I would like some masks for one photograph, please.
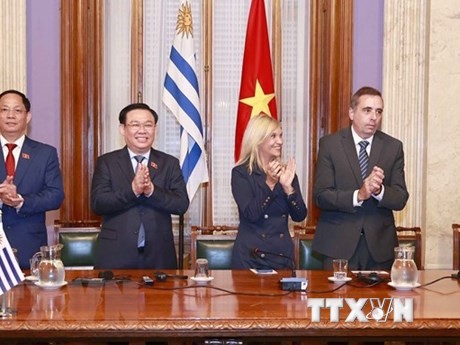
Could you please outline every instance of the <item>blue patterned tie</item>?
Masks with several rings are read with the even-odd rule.
[[[138,248],[144,247],[145,245],[145,232],[143,223],[142,222],[139,229],[138,240]],[[134,156],[134,158],[138,163],[136,167],[136,173],[137,171],[138,167],[142,162],[145,158],[145,157],[141,155],[136,155],[138,156]]]
[[[361,141],[360,143],[359,141],[360,149],[358,159],[361,172],[362,179],[364,180],[367,175],[368,166],[369,158],[367,153],[366,148],[369,144],[369,142],[367,141]]]

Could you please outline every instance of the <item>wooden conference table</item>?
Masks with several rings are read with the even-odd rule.
[[[333,292],[326,292],[341,285],[328,282],[329,271],[297,271],[298,277],[306,277],[309,282],[307,292],[281,291],[279,283],[280,278],[290,276],[290,272],[282,271],[275,275],[256,275],[249,271],[212,271],[213,281],[206,284],[198,284],[191,280],[168,277],[165,282],[156,282],[152,288],[140,285],[140,279],[145,273],[155,278],[155,271],[127,271],[113,271],[116,279],[107,281],[104,285],[75,283],[74,278],[97,277],[99,271],[65,271],[68,285],[56,290],[45,290],[28,281],[15,287],[12,292],[17,314],[9,318],[0,320],[0,340],[31,341],[129,341],[134,342],[147,341],[202,342],[206,339],[238,339],[250,342],[264,340],[276,341],[287,340],[305,341],[314,340],[334,341],[345,340],[399,340],[424,341],[431,340],[460,341],[460,280],[448,278],[422,288],[409,291],[396,290],[384,283],[368,288],[363,283],[356,281]],[[331,321],[329,309],[322,309],[320,322],[312,322],[312,309],[306,305],[309,298],[378,298],[413,298],[413,322],[394,322],[391,314],[386,322],[378,322],[372,318],[369,322],[345,321],[350,312],[348,307],[341,308],[338,322]],[[419,281],[423,284],[444,276],[450,276],[453,271],[420,271]],[[168,271],[169,275],[176,273],[192,275],[192,271]],[[362,311],[366,314],[372,310],[363,307]]]

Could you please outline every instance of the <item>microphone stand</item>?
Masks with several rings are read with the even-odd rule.
[[[290,261],[291,265],[291,267],[288,267],[292,270],[291,274],[291,277],[296,277],[296,265],[294,260],[290,257],[281,253],[279,253],[279,254],[267,251],[261,250],[258,248],[254,248],[253,252],[254,252],[255,255],[263,259],[265,258],[265,255],[268,255],[280,258],[288,259]]]
[[[267,255],[289,259],[292,264],[292,272],[291,277],[287,278],[283,278],[280,280],[281,288],[282,290],[291,291],[306,291],[308,285],[308,281],[304,278],[296,278],[296,268],[295,261],[290,257],[280,253],[280,254],[275,253],[261,250],[257,248],[254,248],[253,253],[259,257],[263,258]]]

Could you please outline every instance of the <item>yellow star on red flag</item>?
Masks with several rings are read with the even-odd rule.
[[[273,76],[269,41],[264,0],[251,0],[251,5],[249,13],[241,78],[240,92],[238,102],[238,106],[235,136],[235,163],[239,159],[241,148],[242,139],[247,125],[251,117],[264,113],[277,120],[277,110]]]
[[[239,101],[252,107],[251,116],[252,117],[261,113],[263,113],[271,116],[270,109],[268,105],[271,100],[275,97],[275,93],[265,94],[263,89],[258,80],[256,80],[255,92],[254,96],[242,99]]]

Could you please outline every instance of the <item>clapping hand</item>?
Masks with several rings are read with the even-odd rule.
[[[0,197],[3,203],[12,207],[15,207],[19,205],[23,200],[17,193],[16,185],[13,182],[13,177],[11,176],[7,176],[5,180],[0,184]]]
[[[137,195],[146,194],[144,195],[149,195],[154,192],[153,191],[154,187],[152,182],[151,182],[148,168],[144,165],[142,164],[138,164],[137,170],[134,178],[132,182],[132,188],[133,192]]]
[[[381,187],[385,178],[383,169],[377,166],[374,166],[369,176],[364,179],[363,184],[359,190],[358,195],[358,200],[360,201],[369,199],[372,194],[377,195],[381,192]]]
[[[266,182],[272,190],[278,181],[287,195],[291,194],[294,190],[292,186],[292,182],[295,176],[296,164],[294,159],[290,158],[287,164],[283,164],[279,159],[275,159],[269,162],[268,167],[266,174]]]
[[[282,165],[279,159],[273,159],[275,160],[271,160],[268,164],[268,169],[266,169],[267,181],[267,183],[275,185],[279,180],[282,170]]]
[[[287,164],[282,166],[282,168],[279,177],[279,181],[285,193],[289,195],[293,193],[294,189],[292,186],[292,183],[294,179],[296,171],[296,163],[294,159],[290,157]]]

